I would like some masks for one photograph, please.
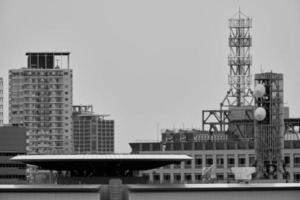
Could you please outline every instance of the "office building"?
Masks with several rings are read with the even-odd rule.
[[[22,127],[6,126],[2,126],[0,129],[0,184],[17,184],[26,183],[26,165],[20,162],[15,161],[11,161],[10,158],[19,155],[26,154],[26,128]]]
[[[0,77],[0,126],[3,126],[3,79],[4,78]]]
[[[26,68],[13,69],[9,71],[9,123],[13,125],[22,126],[28,128],[28,153],[49,154],[56,154],[69,153],[73,152],[72,133],[72,71],[69,67],[69,52],[26,52],[28,63]]]
[[[179,130],[165,130],[162,134],[162,140],[159,142],[134,142],[130,143],[133,154],[169,154],[185,154],[193,157],[193,160],[184,162],[180,164],[171,165],[143,172],[143,175],[148,179],[149,183],[205,183],[203,176],[203,168],[214,166],[212,174],[215,178],[214,182],[235,182],[233,173],[231,171],[231,167],[255,167],[257,162],[254,140],[245,141],[241,140],[229,139],[227,134],[216,134],[212,135],[207,131],[193,129],[189,130],[187,129],[183,130],[177,129]],[[287,173],[287,177],[284,177],[283,181],[294,182],[300,182],[300,144],[299,135],[290,132],[285,134],[283,153],[284,169]],[[290,120],[286,120],[286,124],[290,124]]]
[[[114,153],[114,120],[104,119],[108,115],[103,115],[95,114],[91,105],[86,106],[82,105],[73,106],[73,127],[74,145],[74,149],[75,153],[91,153],[95,154],[106,153]]]

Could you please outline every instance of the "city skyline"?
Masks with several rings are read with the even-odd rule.
[[[88,1],[89,3],[64,1],[60,3],[31,1],[22,2],[8,1],[0,1],[0,24],[3,29],[0,35],[0,42],[4,45],[0,49],[0,77],[4,77],[5,123],[8,119],[8,69],[26,67],[25,51],[71,51],[71,68],[74,74],[73,83],[74,92],[73,99],[74,104],[92,104],[98,113],[108,113],[115,121],[116,152],[129,152],[128,143],[137,139],[158,139],[158,128],[199,128],[201,124],[201,111],[205,109],[217,109],[229,87],[227,83],[227,75],[230,69],[227,65],[228,45],[228,19],[237,12],[239,5],[244,13],[253,18],[253,47],[251,52],[253,56],[252,74],[271,71],[284,74],[285,101],[290,107],[290,116],[295,117],[300,116],[300,105],[297,100],[297,86],[300,82],[297,78],[300,62],[297,48],[300,44],[300,39],[296,36],[300,35],[300,3],[296,1],[250,1],[194,1],[190,2],[176,1],[149,2],[129,1],[124,2]]]

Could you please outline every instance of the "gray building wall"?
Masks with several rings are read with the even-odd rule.
[[[0,128],[0,184],[17,184],[26,183],[26,165],[19,162],[11,161],[9,159],[17,155],[26,154],[26,128],[22,127],[4,126]]]

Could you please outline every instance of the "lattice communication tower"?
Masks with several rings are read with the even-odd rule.
[[[224,99],[220,104],[221,111],[223,107],[234,107],[247,106],[252,105],[253,101],[253,97],[251,87],[251,78],[250,67],[252,64],[252,57],[250,53],[250,48],[252,45],[252,38],[250,34],[250,28],[252,28],[252,19],[248,17],[240,11],[233,16],[233,17],[229,19],[229,27],[230,31],[229,40],[230,53],[228,57],[228,63],[230,70],[228,77],[228,81],[230,88],[227,93]]]

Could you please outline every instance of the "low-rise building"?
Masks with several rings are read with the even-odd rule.
[[[230,169],[233,167],[251,167],[256,165],[256,158],[255,153],[254,140],[239,141],[230,139],[226,137],[210,136],[208,132],[197,130],[173,130],[165,131],[162,135],[162,141],[158,142],[134,142],[130,143],[133,154],[185,154],[194,158],[190,161],[182,162],[177,165],[175,164],[155,169],[142,172],[144,176],[148,179],[149,183],[201,183],[207,181],[203,179],[203,169],[206,167],[213,167],[212,176],[215,177],[214,182],[234,182],[234,176]],[[291,134],[285,134],[284,149],[284,168],[288,173],[285,181],[294,182],[300,182],[300,144],[299,135],[289,133]]]
[[[11,161],[10,158],[19,155],[26,154],[26,128],[24,127],[4,126],[0,128],[0,184],[17,184],[26,183],[26,165],[20,162],[15,161]]]

